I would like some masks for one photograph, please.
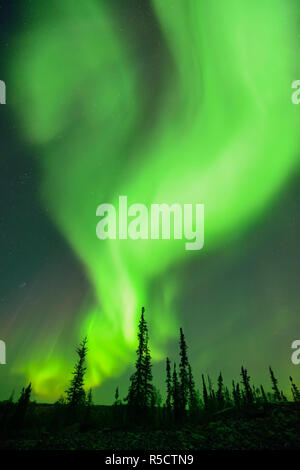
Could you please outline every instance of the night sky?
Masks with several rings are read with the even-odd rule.
[[[7,104],[0,106],[1,157],[0,162],[0,338],[7,343],[7,365],[0,365],[0,400],[8,397],[14,389],[16,397],[24,384],[32,380],[35,398],[40,401],[55,401],[65,389],[75,360],[74,348],[84,335],[88,336],[89,349],[87,387],[93,387],[95,403],[110,404],[117,384],[124,398],[135,358],[135,328],[141,307],[145,305],[154,361],[154,384],[164,389],[164,357],[178,362],[177,340],[179,325],[184,328],[194,375],[200,389],[201,373],[210,374],[214,382],[221,369],[226,384],[238,379],[242,363],[256,384],[268,384],[268,365],[272,366],[283,388],[288,391],[288,375],[300,382],[300,367],[291,363],[291,342],[299,338],[300,217],[299,154],[300,107],[291,104],[291,82],[299,78],[300,9],[293,0],[225,1],[220,5],[210,1],[182,0],[147,1],[137,0],[40,2],[33,0],[29,2],[0,1],[0,79],[7,83]],[[96,207],[103,202],[115,202],[124,193],[132,203],[205,203],[205,247],[196,254],[184,250],[184,241],[101,241],[96,238]]]

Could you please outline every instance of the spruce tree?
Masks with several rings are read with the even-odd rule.
[[[86,401],[86,395],[84,389],[84,378],[86,370],[86,366],[85,365],[86,361],[87,347],[87,338],[84,338],[76,350],[77,354],[79,358],[77,362],[74,367],[73,373],[73,377],[69,387],[66,391],[66,401],[69,406],[73,408],[80,406],[85,405]]]
[[[180,405],[180,384],[178,379],[176,367],[176,363],[174,363],[174,366],[172,380],[172,406],[174,414],[174,415],[176,421],[179,417]]]
[[[240,405],[242,398],[240,389],[240,385],[241,384],[237,383],[236,388],[236,394],[238,405]]]
[[[130,385],[127,400],[130,408],[138,413],[138,411],[151,406],[153,398],[152,374],[151,367],[151,359],[150,350],[148,344],[148,330],[144,315],[145,310],[143,306],[138,328],[138,344],[136,365],[136,369],[130,380]]]
[[[115,393],[115,397],[114,406],[119,406],[121,403],[121,401],[119,397],[119,387],[116,387]]]
[[[229,390],[227,386],[226,385],[224,392],[224,404],[227,404],[225,405],[230,406],[232,401],[231,398]]]
[[[204,407],[207,408],[208,406],[208,394],[206,385],[204,376],[202,373],[202,383],[203,389],[202,387],[203,392],[202,395],[203,393],[203,397]]]
[[[247,368],[246,370],[242,365],[241,370],[242,381],[244,388],[244,399],[247,404],[253,403],[254,398],[250,383],[250,377],[247,372]]]
[[[223,382],[223,378],[221,372],[220,373],[218,379],[218,386],[217,393],[216,395],[219,408],[223,408],[224,404],[224,399]]]
[[[151,356],[149,346],[149,340],[147,326],[146,324],[146,338],[145,351],[144,372],[144,390],[146,406],[151,406],[153,402],[155,393],[154,392],[154,388],[152,384],[153,377],[152,374],[152,369]]]
[[[18,401],[16,405],[15,413],[13,419],[13,425],[17,428],[22,426],[24,420],[27,413],[30,402],[31,395],[32,389],[31,383],[29,383],[29,385],[25,388],[23,387]]]
[[[189,366],[187,354],[187,347],[184,336],[182,328],[180,328],[180,363],[179,367],[180,371],[179,373],[180,379],[180,408],[184,411],[186,407],[188,400],[188,366]]]
[[[188,364],[188,402],[189,410],[193,410],[194,411],[197,409],[198,405],[197,395],[195,387],[195,384],[192,372],[191,366],[192,365]]]
[[[115,394],[114,399],[115,397],[114,403],[112,408],[113,410],[112,414],[113,420],[114,423],[119,425],[122,421],[123,422],[125,415],[124,417],[122,406],[122,402],[120,399],[119,391],[119,387],[117,385],[115,392]]]
[[[264,402],[265,403],[267,403],[268,402],[267,397],[265,393],[263,385],[261,385],[260,388],[262,398]]]
[[[269,365],[269,369],[272,385],[273,395],[275,400],[278,401],[282,401],[282,397],[278,387],[278,381],[275,377],[274,373],[271,367]]]
[[[257,391],[255,385],[253,385],[252,388],[253,401],[256,402],[257,400]]]
[[[300,392],[298,388],[294,382],[293,381],[292,377],[290,375],[289,379],[291,383],[291,389],[294,401],[296,402],[300,402]]]
[[[21,394],[17,403],[17,407],[21,409],[26,409],[28,405],[30,402],[30,400],[32,389],[31,383],[29,383],[29,384],[25,389],[23,386],[21,393]]]
[[[171,368],[170,361],[168,357],[166,360],[166,383],[167,389],[166,406],[167,410],[171,410],[172,389]]]
[[[25,389],[23,386],[21,393],[21,394],[17,403],[17,413],[21,415],[25,415],[26,412],[30,402],[32,387],[31,383],[29,383],[29,384]]]
[[[234,401],[235,406],[239,407],[241,403],[241,396],[239,384],[238,382],[236,386],[234,381],[232,381],[232,386],[233,390],[232,393]]]
[[[207,376],[208,382],[209,396],[212,402],[216,401],[215,400],[215,392],[214,390],[212,381],[209,375],[209,373]]]

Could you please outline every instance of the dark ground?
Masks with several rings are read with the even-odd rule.
[[[186,425],[182,428],[178,426],[171,429],[156,429],[142,430],[138,428],[134,430],[108,427],[103,429],[81,432],[75,424],[55,433],[43,432],[36,436],[29,435],[25,432],[20,436],[6,440],[2,438],[0,445],[0,450],[111,450],[115,451],[126,450],[252,450],[300,450],[300,403],[283,403],[270,405],[268,407],[240,412],[229,410],[221,412],[210,418],[209,422],[204,421],[200,424]]]

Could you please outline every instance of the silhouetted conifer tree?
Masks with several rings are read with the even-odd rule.
[[[257,400],[257,393],[255,385],[253,385],[252,388],[253,401],[256,402]]]
[[[115,397],[114,406],[118,406],[121,405],[121,401],[119,397],[119,387],[116,387],[115,393]]]
[[[256,387],[256,397],[259,402],[260,399],[261,391],[260,387]]]
[[[231,399],[229,390],[227,386],[226,386],[224,390],[224,399],[225,403],[227,406],[231,405],[232,400]]]
[[[23,386],[21,393],[21,394],[17,403],[17,407],[21,409],[27,408],[27,407],[30,402],[30,400],[32,389],[31,383],[29,383],[29,384],[25,389]]]
[[[184,336],[182,328],[180,328],[180,363],[179,367],[180,371],[179,373],[180,379],[180,406],[183,411],[185,411],[188,400],[188,366],[189,366],[187,354],[187,347]]]
[[[174,413],[175,419],[177,420],[179,416],[180,404],[180,385],[178,379],[176,367],[176,365],[174,362],[174,366],[172,380],[172,405]]]
[[[267,397],[265,393],[263,385],[260,386],[261,394],[262,398],[265,403],[266,403],[268,402]]]
[[[291,383],[291,389],[294,401],[296,402],[300,402],[300,392],[298,388],[294,382],[293,381],[292,377],[290,375],[289,379]]]
[[[145,352],[144,373],[144,388],[145,392],[146,406],[150,406],[153,402],[154,396],[158,396],[156,392],[154,392],[154,388],[152,384],[152,378],[153,380],[152,371],[151,356],[150,352],[149,343],[148,330],[146,330],[146,339]]]
[[[250,377],[247,372],[247,368],[246,370],[242,365],[241,370],[242,381],[244,388],[244,399],[247,404],[253,403],[253,398],[254,400],[253,394],[250,383]]]
[[[136,366],[136,370],[129,380],[131,381],[127,399],[129,407],[139,413],[140,410],[151,406],[153,398],[152,374],[151,367],[151,357],[148,342],[148,331],[147,324],[144,317],[144,308],[143,306],[138,328],[138,344]]]
[[[218,406],[219,408],[223,408],[224,404],[224,399],[223,382],[223,378],[221,372],[220,373],[218,379],[218,387],[216,395]]]
[[[172,389],[171,368],[170,361],[168,357],[166,360],[166,383],[167,389],[166,406],[167,410],[171,410]]]
[[[126,416],[123,409],[122,402],[120,398],[119,389],[118,385],[115,391],[113,407],[113,411],[112,414],[114,423],[120,425],[120,424],[124,424],[124,420]]]
[[[206,385],[204,376],[202,373],[202,391],[204,406],[206,409],[208,406],[208,394]]]
[[[86,403],[86,395],[84,389],[84,378],[86,370],[85,361],[86,363],[87,345],[87,338],[84,338],[76,350],[79,358],[77,362],[74,367],[73,376],[69,387],[66,391],[66,400],[68,405],[73,408],[87,404]]]
[[[23,387],[18,401],[16,405],[15,413],[13,419],[13,423],[12,423],[15,428],[19,428],[22,426],[29,407],[32,389],[31,383],[29,383],[29,385],[25,388]]]
[[[241,396],[239,384],[238,382],[236,386],[234,381],[232,381],[232,383],[233,391],[232,391],[234,402],[237,407],[239,407],[241,403]]]
[[[189,410],[193,410],[194,411],[197,409],[198,405],[197,395],[195,387],[195,384],[192,372],[191,366],[192,365],[188,364],[188,400]]]
[[[208,383],[209,395],[210,399],[214,402],[215,400],[215,392],[213,386],[212,381],[209,375],[207,375]]]
[[[282,397],[278,387],[278,381],[275,377],[274,373],[271,367],[269,366],[270,375],[272,384],[273,395],[274,399],[278,401],[282,401]]]

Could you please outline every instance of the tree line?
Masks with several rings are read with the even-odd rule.
[[[188,354],[188,348],[183,330],[179,330],[179,363],[171,362],[170,358],[166,357],[165,399],[163,403],[160,392],[153,384],[152,363],[148,327],[145,317],[145,311],[143,307],[138,325],[138,344],[134,371],[130,378],[129,388],[126,397],[120,399],[119,388],[116,389],[113,407],[102,407],[101,413],[93,403],[92,390],[85,387],[86,359],[88,351],[88,341],[85,337],[76,349],[77,358],[69,385],[64,394],[43,416],[37,404],[31,401],[32,384],[23,388],[16,404],[11,396],[7,401],[0,403],[0,419],[2,432],[16,432],[32,422],[42,426],[44,421],[48,421],[49,426],[56,428],[77,424],[81,430],[89,429],[100,424],[119,426],[138,426],[159,425],[164,427],[210,419],[214,415],[231,410],[238,412],[270,406],[289,401],[280,388],[273,369],[269,367],[271,391],[266,392],[262,384],[256,386],[252,383],[247,369],[242,365],[239,382],[232,381],[230,388],[224,384],[223,375],[219,373],[215,387],[209,375],[202,374],[200,388],[196,386]],[[290,376],[291,394],[295,402],[300,402],[300,391]]]

